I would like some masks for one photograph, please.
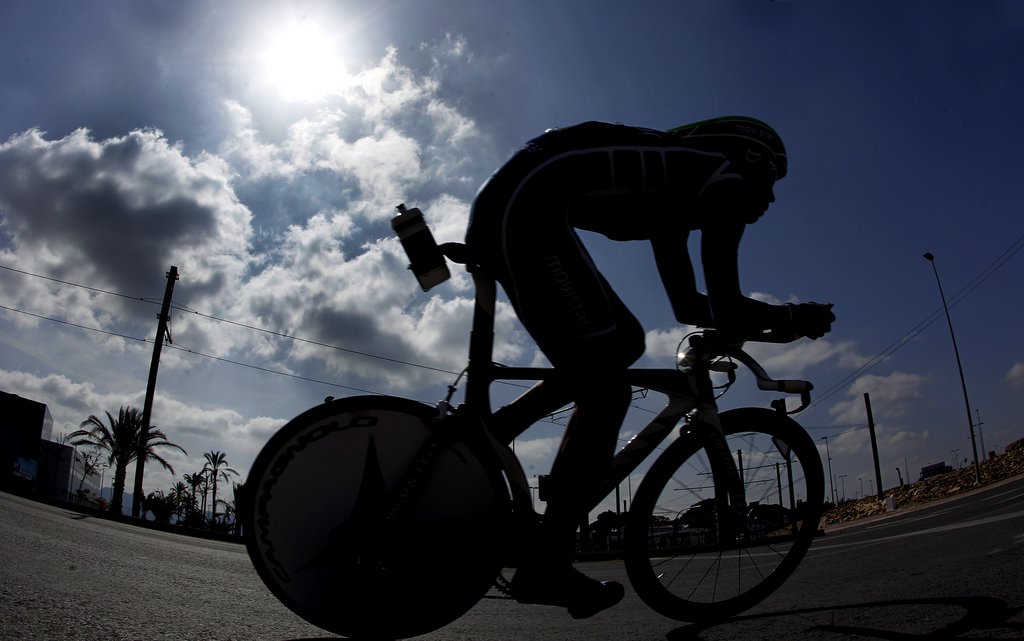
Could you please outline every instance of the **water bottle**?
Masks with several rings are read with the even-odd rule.
[[[396,208],[400,214],[392,218],[391,225],[398,237],[410,261],[409,267],[413,272],[423,290],[426,291],[450,278],[450,274],[445,259],[425,222],[422,212],[417,208],[407,209],[403,203]]]

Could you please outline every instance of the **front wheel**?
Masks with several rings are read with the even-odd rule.
[[[508,499],[500,472],[482,460],[479,449],[446,431],[440,439],[438,430],[462,428],[436,422],[437,411],[428,405],[394,397],[366,396],[341,399],[313,408],[291,421],[272,437],[256,458],[244,487],[241,514],[246,546],[257,573],[275,596],[301,617],[318,626],[344,636],[379,639],[405,638],[432,631],[459,617],[482,597],[500,570],[499,539],[507,529]]]
[[[816,533],[824,501],[824,480],[820,458],[813,440],[794,420],[773,410],[745,408],[723,412],[720,416],[725,437],[745,490],[747,506],[736,509],[715,498],[715,486],[709,454],[698,438],[683,434],[655,461],[639,487],[627,518],[624,560],[630,581],[639,596],[654,610],[675,620],[699,622],[721,620],[754,606],[774,591],[791,575],[807,551]]]

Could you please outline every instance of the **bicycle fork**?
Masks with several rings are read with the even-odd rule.
[[[720,542],[733,541],[742,534],[742,525],[746,511],[745,485],[742,476],[742,471],[730,451],[719,416],[709,378],[697,376],[694,382],[699,396],[702,400],[690,419],[691,428],[696,428],[697,434],[706,453],[711,470],[714,487],[714,502],[718,537]]]
[[[745,491],[740,470],[729,448],[716,411],[698,411],[690,420],[691,427],[696,427],[702,444],[707,453],[713,475],[716,497],[726,500],[729,505],[738,508],[746,508]]]

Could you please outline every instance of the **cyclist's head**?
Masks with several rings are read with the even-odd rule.
[[[769,179],[773,182],[781,179],[787,174],[787,155],[781,138],[771,126],[755,118],[740,116],[726,116],[693,123],[669,130],[669,134],[693,142],[695,146],[724,153],[746,177],[748,171],[752,172],[753,177]]]

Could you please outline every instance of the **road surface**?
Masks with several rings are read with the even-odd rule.
[[[742,616],[722,624],[701,627],[670,620],[651,612],[629,588],[623,603],[586,621],[574,621],[560,609],[519,604],[505,599],[485,597],[469,614],[439,631],[418,638],[428,641],[525,641],[584,639],[595,641],[699,641],[775,639],[1024,639],[1024,478],[1018,478],[947,501],[834,530],[817,540],[796,575],[769,599]],[[181,640],[292,641],[334,638],[329,634],[302,621],[275,600],[258,579],[242,546],[144,529],[0,494],[0,640]],[[596,578],[625,580],[621,562],[586,563],[582,569]],[[431,589],[431,578],[409,568],[409,594]]]

